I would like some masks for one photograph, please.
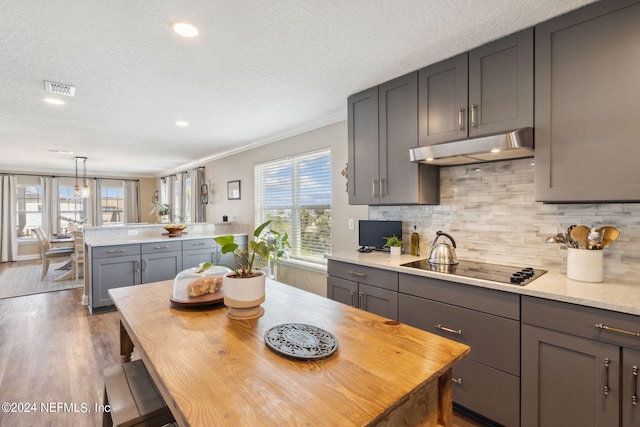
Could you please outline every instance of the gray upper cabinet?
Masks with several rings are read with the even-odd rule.
[[[385,205],[404,204],[437,204],[439,200],[439,173],[437,168],[409,162],[409,149],[417,145],[417,102],[418,95],[417,72],[413,72],[368,90],[352,96],[348,99],[349,165],[349,200],[351,204]]]
[[[640,98],[640,47],[640,4],[636,1],[620,0],[599,2],[537,26],[535,38],[536,58],[535,74],[536,98],[535,197],[537,201],[553,202],[640,201],[640,175],[637,171],[637,162],[640,155],[638,140],[636,104]]]
[[[419,133],[420,145],[431,145],[473,137],[495,134],[533,126],[533,30],[531,28],[482,46],[471,51],[419,70]]]

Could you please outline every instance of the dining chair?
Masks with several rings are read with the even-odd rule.
[[[43,280],[47,274],[51,259],[57,259],[63,257],[69,257],[74,251],[74,247],[70,246],[64,247],[52,247],[48,238],[41,227],[35,227],[33,230],[37,238],[39,243],[42,261],[42,269],[41,280]]]
[[[75,229],[70,233],[72,233],[74,245],[74,251],[71,257],[72,263],[72,267],[74,271],[74,281],[77,282],[80,275],[80,270],[83,265],[84,261],[84,244],[83,233],[81,229]]]

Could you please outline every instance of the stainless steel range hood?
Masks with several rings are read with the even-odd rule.
[[[415,147],[410,149],[410,161],[434,165],[447,166],[521,158],[533,157],[533,129],[529,127],[508,133],[428,146]]]

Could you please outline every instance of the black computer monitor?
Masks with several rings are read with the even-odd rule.
[[[381,250],[386,242],[385,238],[395,236],[402,239],[402,221],[363,220],[359,220],[359,239],[360,251]]]

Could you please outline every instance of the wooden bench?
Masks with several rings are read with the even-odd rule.
[[[103,427],[109,427],[113,426],[122,427],[138,426],[143,427],[158,427],[173,423],[175,419],[164,402],[141,359],[110,367],[104,370],[104,382],[105,386],[104,401],[105,408],[111,408],[103,414]]]

